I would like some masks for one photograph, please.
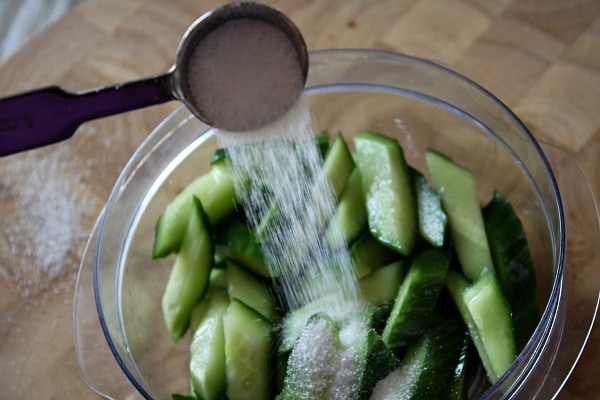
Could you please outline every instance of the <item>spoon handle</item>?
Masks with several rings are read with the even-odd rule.
[[[69,93],[58,87],[52,86],[0,99],[0,156],[8,155],[61,141],[71,137],[79,126],[83,122],[165,102],[175,99],[170,84],[171,72],[146,78],[78,93]]]

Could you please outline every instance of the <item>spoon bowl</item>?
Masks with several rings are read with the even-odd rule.
[[[0,99],[0,156],[7,155],[55,143],[71,137],[83,122],[174,100],[181,100],[196,117],[212,126],[237,131],[254,129],[274,120],[288,109],[301,94],[308,70],[308,53],[301,34],[292,21],[279,11],[261,4],[240,2],[227,4],[206,13],[193,23],[184,35],[179,46],[174,66],[166,73],[77,93],[68,93],[56,85]],[[262,26],[267,25],[269,30],[262,40],[245,41],[257,36],[238,35],[237,47],[246,49],[247,53],[263,55],[225,65],[226,59],[203,59],[194,54],[204,45],[205,39],[220,42],[222,36],[219,28],[239,19]],[[236,77],[236,93],[242,93],[242,114],[229,99],[237,99],[241,97],[224,96],[222,101],[215,103],[215,96],[221,88],[205,91],[203,86],[194,86],[195,78],[192,74],[209,72],[221,82],[227,82]],[[263,89],[255,94],[256,82],[270,81],[271,77],[268,70],[259,71],[266,58],[270,65],[286,69],[278,71],[278,86],[286,86],[287,90],[275,92]],[[215,110],[202,108],[206,104],[211,105],[218,104],[218,113],[232,118],[214,118]],[[250,68],[258,72],[246,80],[240,73]],[[282,51],[286,53],[287,67],[276,58]],[[279,35],[280,41],[269,40],[272,35]],[[247,116],[261,116],[246,122]],[[269,42],[268,51],[259,51]],[[205,68],[198,68],[196,64],[202,64]],[[232,44],[225,41],[221,45]],[[229,52],[226,47],[222,52]]]

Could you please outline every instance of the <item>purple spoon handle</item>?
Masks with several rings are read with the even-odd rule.
[[[175,99],[170,84],[171,73],[167,73],[143,79],[77,93],[69,93],[56,86],[41,89],[0,99],[0,156],[7,155],[43,146],[67,139],[72,136],[80,124],[87,121],[170,101]]]

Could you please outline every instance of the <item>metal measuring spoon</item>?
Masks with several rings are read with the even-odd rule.
[[[276,119],[291,107],[302,92],[308,70],[308,54],[302,35],[294,24],[284,14],[270,7],[255,3],[231,3],[208,12],[195,21],[186,32],[179,45],[174,65],[168,72],[142,79],[76,93],[69,93],[56,86],[48,87],[0,99],[0,156],[40,147],[70,138],[83,122],[174,100],[181,100],[196,117],[214,127],[234,131],[244,131],[258,128]],[[276,52],[293,50],[295,57],[291,68],[280,65],[283,70],[278,74],[268,71],[269,79],[261,78],[272,86],[258,88],[262,93],[252,93],[261,68],[277,68]],[[265,54],[265,49],[256,48],[257,52],[249,51],[257,43],[244,43],[247,37],[266,38],[283,34],[287,40],[272,42],[288,48],[271,48]],[[228,53],[234,56],[246,49],[246,58],[235,65],[223,65],[227,60],[227,46],[240,46]],[[240,35],[236,24],[256,23],[256,27],[246,26],[247,32],[256,33],[258,29],[267,29],[260,34]],[[220,92],[216,87],[222,84],[228,86],[228,91]],[[265,64],[264,57],[273,58],[275,63]],[[204,83],[198,74],[211,75]],[[240,111],[257,118],[244,118]],[[269,92],[268,101],[264,101],[265,90]],[[216,56],[210,60],[202,56]],[[256,67],[247,64],[257,62]]]

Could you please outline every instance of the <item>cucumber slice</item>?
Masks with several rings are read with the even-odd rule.
[[[405,263],[401,260],[375,270],[374,272],[359,280],[359,285],[362,297],[374,306],[379,306],[392,301],[396,298],[398,291],[406,272]]]
[[[440,293],[444,285],[449,267],[450,257],[447,252],[436,249],[430,249],[417,254],[410,265],[405,278],[400,287],[392,310],[382,334],[383,339],[387,346],[393,349],[412,344],[425,332],[429,318],[433,311]]]
[[[272,278],[271,272],[265,263],[260,245],[253,231],[239,215],[234,214],[225,219],[222,223],[217,226],[215,238],[216,251],[218,255],[226,259],[230,259],[245,267],[251,271],[263,277]]]
[[[352,259],[352,262],[357,278],[362,278],[370,274],[377,269],[390,263],[397,260],[399,257],[397,253],[382,245],[377,239],[373,237],[369,231],[365,231],[361,237],[353,244],[350,250]]]
[[[257,276],[241,267],[232,261],[228,261],[226,267],[228,286],[228,291],[230,298],[239,300],[260,314],[271,323],[275,320],[277,313],[274,299],[271,291],[265,283]]]
[[[194,395],[184,395],[176,393],[173,393],[171,396],[171,400],[198,400],[196,396]]]
[[[382,243],[403,255],[408,255],[412,250],[415,244],[417,235],[417,225],[414,200],[408,170],[401,147],[397,141],[383,135],[369,132],[357,134],[354,139],[356,149],[355,157],[362,179],[367,211],[369,228],[375,237]]]
[[[459,355],[461,343],[464,336],[464,326],[457,317],[444,321],[428,329],[419,341],[410,346],[399,367],[377,383],[370,398],[372,400],[395,399],[440,399],[445,392],[452,377]]]
[[[493,273],[485,272],[479,280],[471,285],[467,279],[457,272],[450,270],[447,277],[446,286],[461,315],[467,327],[490,382],[494,384],[516,359],[516,353],[510,308]]]
[[[214,258],[214,248],[210,230],[210,226],[199,199],[193,196],[193,207],[190,219],[182,242],[180,251],[171,270],[162,300],[163,317],[167,328],[173,340],[178,341],[183,335],[188,327],[192,310],[203,295],[207,288]]]
[[[418,227],[421,237],[434,247],[442,247],[444,243],[448,218],[442,207],[441,196],[438,192],[433,189],[423,174],[411,168],[412,178],[417,205]]]
[[[329,148],[331,137],[330,133],[327,131],[322,131],[316,136],[315,140],[320,152],[321,156],[324,157],[327,152]]]
[[[499,282],[513,313],[513,323],[515,331],[515,338],[517,346],[523,345],[529,338],[539,322],[540,314],[537,292],[536,274],[524,229],[510,202],[501,194],[496,192],[489,204],[483,208],[483,216],[491,251]]]
[[[490,362],[488,376],[493,384],[509,369],[515,360],[516,354],[514,335],[510,308],[503,294],[499,284],[493,273],[487,272],[475,283],[463,292],[462,296],[481,340],[480,344],[487,355]]]
[[[478,197],[476,183],[471,171],[455,163],[444,155],[428,149],[425,156],[431,177],[436,188],[442,197],[442,204],[448,218],[450,232],[461,266],[466,277],[473,281],[477,280],[486,269],[490,270],[494,269]]]
[[[217,291],[221,291],[226,293],[227,287],[226,273],[224,269],[218,269],[213,266],[210,273],[208,287],[204,295],[193,308],[190,317],[190,324],[189,326],[190,332],[194,333],[201,321],[205,316],[208,310],[212,294]]]
[[[271,399],[273,394],[272,383],[274,376],[274,363],[272,347],[272,324],[267,321],[256,312],[236,299],[232,300],[223,317],[223,323],[225,343],[226,377],[227,381],[226,394],[229,399],[243,400],[245,399],[252,400]]]
[[[469,357],[469,351],[471,340],[467,330],[464,330],[463,339],[460,348],[459,355],[452,377],[448,386],[448,389],[443,397],[443,400],[467,400],[466,374],[467,372],[467,361]]]
[[[352,385],[352,390],[348,400],[359,400],[369,398],[377,382],[384,378],[399,365],[399,361],[394,354],[384,343],[380,336],[371,328],[364,339],[364,343],[357,343],[359,351],[357,358],[357,364],[355,368],[355,380]]]
[[[209,172],[197,178],[172,200],[159,219],[156,227],[152,254],[153,258],[160,258],[179,251],[193,207],[193,196],[199,198],[207,217],[211,224],[215,224],[234,210],[237,201],[233,179],[224,161],[213,165]]]
[[[289,312],[284,316],[281,327],[280,338],[279,353],[285,353],[291,351],[296,341],[302,333],[311,317],[316,314],[324,312],[330,308],[330,304],[336,300],[329,297],[324,297],[311,302],[299,308]]]
[[[362,186],[362,179],[359,171],[356,167],[349,178],[344,191],[341,196],[334,215],[328,226],[326,235],[330,243],[335,243],[336,238],[334,229],[339,229],[343,240],[347,243],[353,243],[365,229],[367,226],[367,214]]]
[[[223,315],[229,304],[229,298],[225,290],[218,290],[211,294],[207,310],[204,317],[200,322],[197,329],[194,333],[190,347],[190,379],[193,392],[201,399],[208,400],[217,400],[222,398],[225,393],[226,387],[225,350],[223,323]]]
[[[330,317],[322,313],[318,313],[311,316],[308,320],[293,348],[288,359],[287,370],[283,389],[279,397],[280,400],[300,400],[325,399],[329,398],[329,390],[335,378],[338,366],[331,362],[336,359],[341,346],[339,338],[339,332],[337,327]]]
[[[343,191],[350,175],[354,169],[354,161],[346,143],[342,135],[338,134],[326,154],[320,174],[319,179],[323,179],[318,184],[324,182],[330,187],[325,186],[324,189],[328,190],[330,189],[335,198],[338,199]],[[281,216],[280,204],[280,200],[274,197],[256,229],[256,236],[261,241],[265,241],[268,235],[267,233],[278,220]]]
[[[333,191],[335,198],[339,198],[342,193],[351,174],[355,166],[352,155],[349,150],[346,142],[341,134],[338,134],[334,140],[325,157],[321,173],[325,179],[329,182]]]

